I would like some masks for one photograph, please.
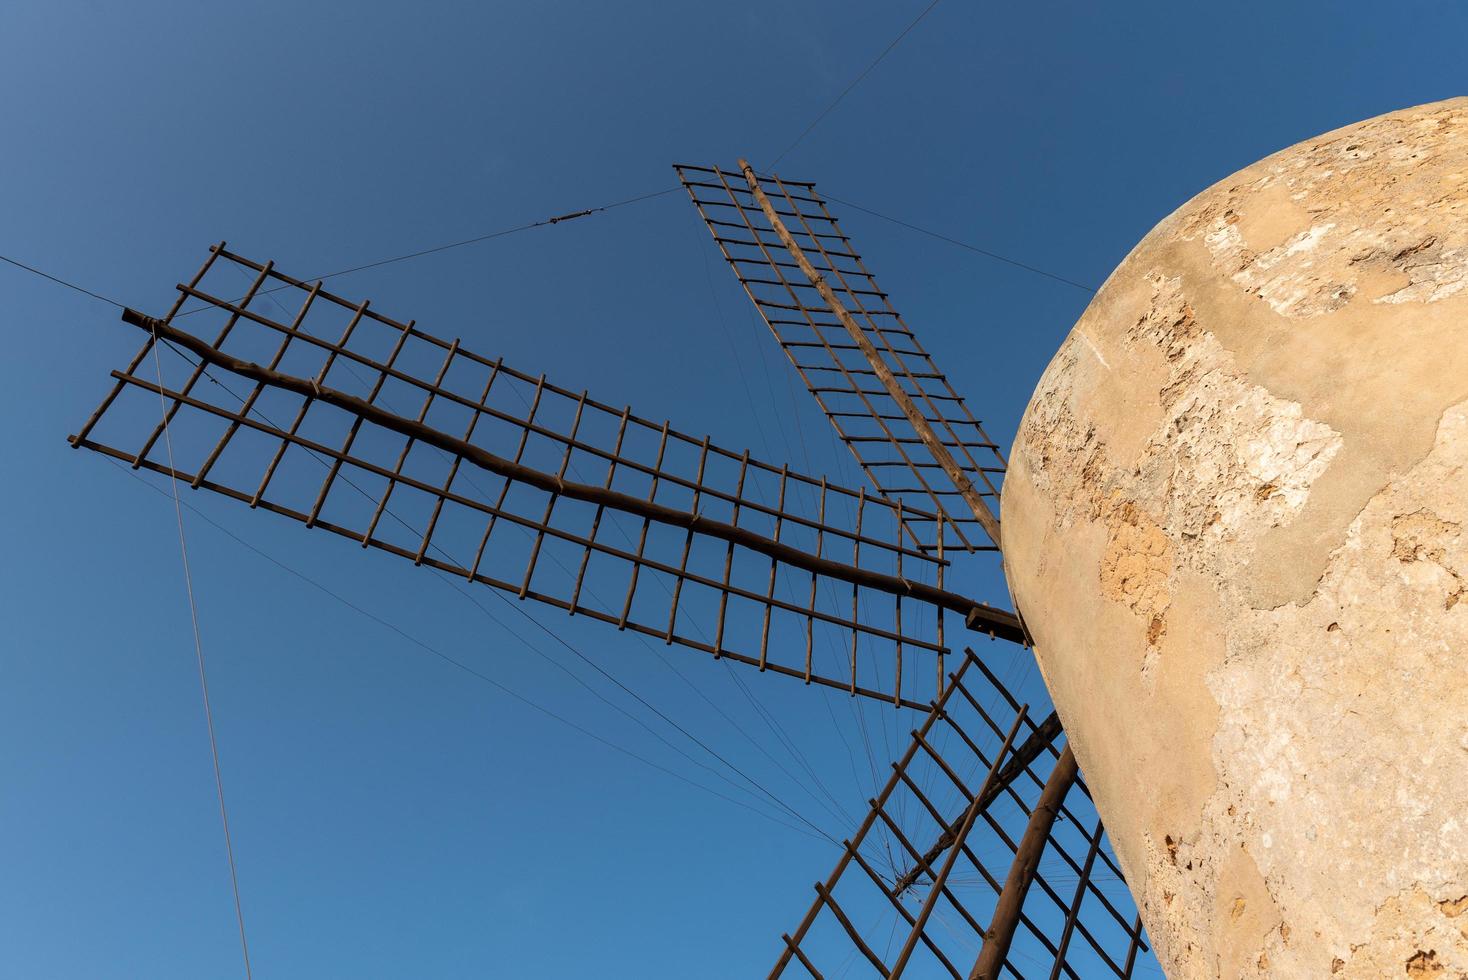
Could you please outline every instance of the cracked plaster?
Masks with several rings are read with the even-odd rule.
[[[1459,603],[1468,559],[1468,111],[1465,98],[1382,116],[1296,145],[1214,185],[1160,224],[1114,272],[1043,375],[1020,428],[1003,496],[1007,570],[1016,599],[1036,637],[1038,658],[1165,969],[1175,977],[1468,976],[1468,603]]]

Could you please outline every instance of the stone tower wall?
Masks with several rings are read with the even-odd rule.
[[[1041,665],[1169,977],[1468,977],[1468,361],[1468,98],[1385,115],[1296,145],[1212,186],[1161,223],[1114,272],[1046,370],[1021,424],[1003,494],[1003,520],[1010,585],[1034,632]]]

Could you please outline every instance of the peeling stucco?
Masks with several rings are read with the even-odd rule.
[[[1364,289],[1372,303],[1436,302],[1468,288],[1468,197],[1464,193],[1468,172],[1459,167],[1468,109],[1458,100],[1439,104],[1437,113],[1392,113],[1296,147],[1250,169],[1249,175],[1192,215],[1182,237],[1201,236],[1217,264],[1238,284],[1268,302],[1276,312],[1289,317],[1314,317],[1343,307]],[[1425,174],[1437,178],[1432,185],[1403,191],[1402,178]],[[1260,215],[1260,199],[1272,205]],[[1241,220],[1247,211],[1253,224]]]
[[[1039,660],[1164,966],[1172,977],[1468,975],[1468,694],[1460,651],[1468,650],[1468,603],[1461,602],[1468,556],[1468,111],[1464,98],[1381,117],[1292,147],[1207,190],[1160,225],[1118,268],[1044,373],[1022,423],[1002,500],[1010,585],[1036,637]]]

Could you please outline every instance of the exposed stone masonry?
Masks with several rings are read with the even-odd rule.
[[[1383,116],[1291,147],[1210,188],[1160,224],[1112,275],[1041,378],[1018,435],[1003,500],[1008,576],[1037,641],[1039,662],[1170,977],[1468,977],[1468,602],[1461,602],[1468,565],[1468,174],[1468,100],[1459,99]]]

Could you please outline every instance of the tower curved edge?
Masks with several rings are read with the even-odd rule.
[[[1468,97],[1382,115],[1294,145],[1211,186],[1157,225],[1111,275],[1042,375],[1015,440],[1001,502],[1010,587],[1035,638],[1038,660],[1161,960],[1170,977],[1374,977],[1408,974],[1468,975]]]

